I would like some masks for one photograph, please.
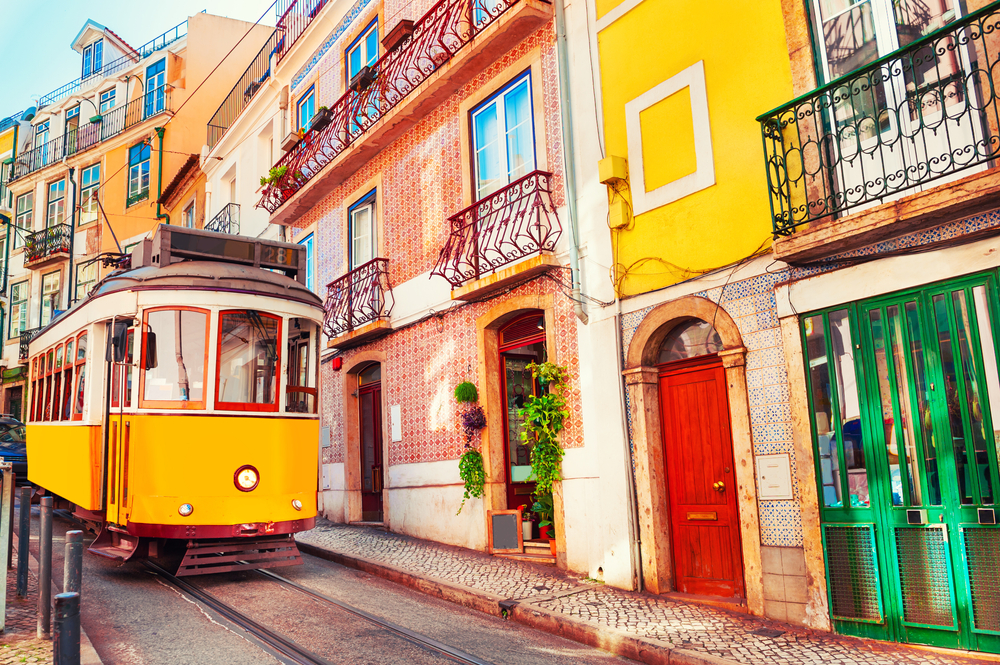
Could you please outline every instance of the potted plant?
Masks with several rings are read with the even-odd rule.
[[[267,186],[276,185],[288,172],[288,165],[281,165],[283,166],[272,167],[269,171],[267,176],[261,176],[260,181],[260,186]]]
[[[550,549],[553,556],[556,554],[556,544],[554,531],[553,512],[554,514],[552,494],[541,494],[535,496],[535,501],[532,507],[532,511],[540,517],[539,525],[540,537],[549,541]]]
[[[482,407],[473,403],[466,407],[461,414],[460,419],[465,438],[465,449],[459,461],[460,476],[464,484],[464,494],[462,502],[456,514],[460,514],[466,500],[470,498],[480,498],[484,495],[485,483],[485,472],[482,454],[473,442],[475,437],[486,425],[486,417]]]
[[[359,93],[370,85],[375,80],[375,70],[373,66],[365,65],[350,79],[349,88],[354,92]]]
[[[316,113],[310,121],[310,130],[316,132],[322,131],[327,126],[331,123],[332,115],[326,105],[320,106]]]
[[[521,512],[521,517],[522,537],[523,541],[528,541],[532,539],[533,531],[533,523],[532,514],[528,509],[527,503],[518,507]]]

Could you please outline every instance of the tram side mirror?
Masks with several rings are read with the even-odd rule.
[[[120,323],[116,322],[115,326],[109,340],[108,348],[106,356],[106,360],[112,361],[116,363],[123,363],[126,359],[126,351],[128,324],[124,322]]]
[[[143,370],[153,369],[157,367],[156,333],[149,331],[146,334],[145,356],[143,359]]]

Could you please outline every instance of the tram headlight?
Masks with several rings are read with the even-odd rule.
[[[256,488],[259,483],[259,474],[256,468],[250,465],[242,465],[236,472],[234,477],[235,485],[240,491],[249,492]]]
[[[190,503],[186,503],[179,506],[178,511],[181,516],[187,517],[193,513],[193,507]]]
[[[293,499],[291,503],[293,508],[298,511],[302,511],[302,502],[298,499]]]

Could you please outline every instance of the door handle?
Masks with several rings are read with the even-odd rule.
[[[713,487],[716,491],[723,492],[725,491],[725,486],[723,481],[718,481],[714,483],[713,482]]]

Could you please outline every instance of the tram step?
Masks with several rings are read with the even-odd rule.
[[[188,546],[183,559],[176,573],[177,577],[226,572],[237,570],[247,570],[295,565],[300,565],[303,561],[292,535],[284,536],[250,539],[207,541],[199,541]]]
[[[126,561],[134,556],[139,548],[141,541],[138,537],[130,536],[124,536],[116,529],[112,530],[106,523],[95,540],[91,544],[87,550],[91,553],[118,561]]]

